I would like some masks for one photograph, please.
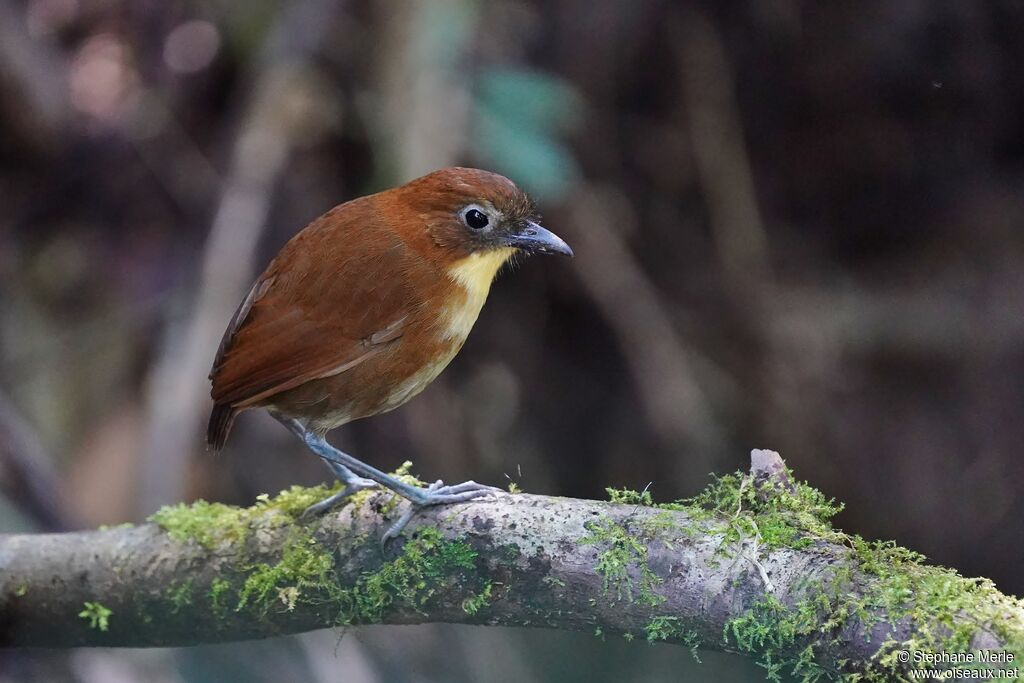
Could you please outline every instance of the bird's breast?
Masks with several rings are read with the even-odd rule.
[[[425,333],[421,335],[410,335],[403,343],[420,345],[421,364],[399,383],[395,387],[388,398],[385,409],[389,410],[401,405],[423,390],[445,369],[462,347],[478,317],[487,297],[491,285],[498,271],[513,253],[514,249],[500,249],[471,255],[453,263],[446,271],[451,285],[444,288],[435,318],[425,327]]]

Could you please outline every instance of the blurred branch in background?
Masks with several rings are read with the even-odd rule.
[[[727,392],[728,380],[683,340],[662,297],[634,258],[624,236],[636,228],[636,218],[630,214],[628,203],[609,195],[610,191],[580,187],[568,200],[575,229],[570,238],[585,257],[577,260],[577,272],[585,288],[617,336],[624,357],[630,362],[633,378],[651,426],[669,447],[678,450],[702,471],[725,450],[725,432],[704,386],[712,386],[719,394]]]
[[[54,460],[44,447],[36,434],[4,395],[0,393],[0,482],[4,495],[0,502],[12,502],[31,517],[27,527],[58,531],[69,528],[66,511],[62,504],[61,491],[63,484]]]
[[[69,117],[66,71],[59,52],[49,41],[34,40],[27,34],[21,12],[12,0],[0,0],[0,85],[5,80],[10,81],[10,88],[18,95],[20,109],[12,109],[2,118],[15,127],[21,142],[28,140],[48,152],[53,152],[52,145],[61,139],[60,132]],[[7,108],[0,102],[0,112]]]
[[[382,170],[387,169],[389,177],[410,179],[451,165],[464,154],[470,123],[471,89],[474,73],[467,65],[469,45],[480,7],[470,0],[423,0],[395,3],[382,17],[381,39],[375,47],[379,89],[372,109],[383,114],[367,116],[382,152]]]
[[[702,11],[694,7],[685,7],[673,20],[674,32],[679,38],[674,44],[682,78],[682,91],[685,115],[680,117],[688,122],[692,149],[703,195],[710,215],[710,223],[716,242],[717,251],[726,285],[738,302],[750,306],[756,317],[762,298],[770,297],[771,267],[767,235],[761,218],[741,119],[736,98],[731,66],[716,27]]]
[[[747,372],[746,391],[760,399],[756,401],[757,420],[772,426],[779,421],[777,385],[784,386],[771,372],[781,366],[775,359],[778,349],[769,320],[770,306],[776,294],[769,242],[761,212],[733,75],[733,67],[714,19],[697,6],[685,6],[673,19],[674,33],[680,37],[674,44],[674,51],[681,77],[680,119],[687,121],[696,171],[720,270],[721,286],[744,334],[752,337],[758,351],[740,364]],[[803,425],[794,425],[795,449],[806,449]]]
[[[341,8],[332,0],[304,0],[284,6],[249,79],[251,85],[242,91],[248,103],[238,130],[230,166],[203,253],[199,280],[192,311],[183,326],[169,325],[161,356],[154,368],[147,392],[148,418],[142,485],[139,500],[140,511],[144,513],[183,497],[186,467],[208,409],[206,376],[225,324],[254,274],[256,249],[263,234],[275,184],[284,169],[296,135],[309,123],[315,109],[314,79],[310,60],[330,34],[331,19]]]

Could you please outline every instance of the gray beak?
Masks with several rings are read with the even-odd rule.
[[[521,230],[517,233],[510,235],[506,238],[506,243],[510,246],[520,249],[528,253],[555,254],[561,254],[570,257],[574,256],[573,250],[565,241],[550,231],[531,221],[526,221]]]

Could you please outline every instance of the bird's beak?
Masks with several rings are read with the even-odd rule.
[[[532,221],[526,221],[519,232],[510,235],[505,239],[508,246],[514,247],[529,253],[554,254],[560,254],[571,257],[575,254],[567,243],[555,234]]]

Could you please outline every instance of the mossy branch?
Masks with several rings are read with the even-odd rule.
[[[0,536],[0,645],[37,647],[182,645],[257,638],[350,624],[452,622],[572,629],[744,653],[758,658],[771,680],[788,670],[804,680],[900,680],[907,671],[900,650],[923,653],[996,651],[1018,663],[1024,654],[1024,603],[1000,593],[985,579],[964,579],[954,571],[925,565],[920,555],[888,543],[871,543],[833,529],[828,519],[840,508],[813,488],[795,481],[776,453],[755,450],[751,473],[722,476],[693,499],[659,505],[645,492],[610,490],[611,503],[518,494],[422,511],[400,540],[383,551],[377,541],[404,505],[383,492],[363,492],[341,510],[304,525],[298,521],[299,512],[328,491],[296,487],[244,509],[202,502],[162,509],[148,525],[79,533]]]

